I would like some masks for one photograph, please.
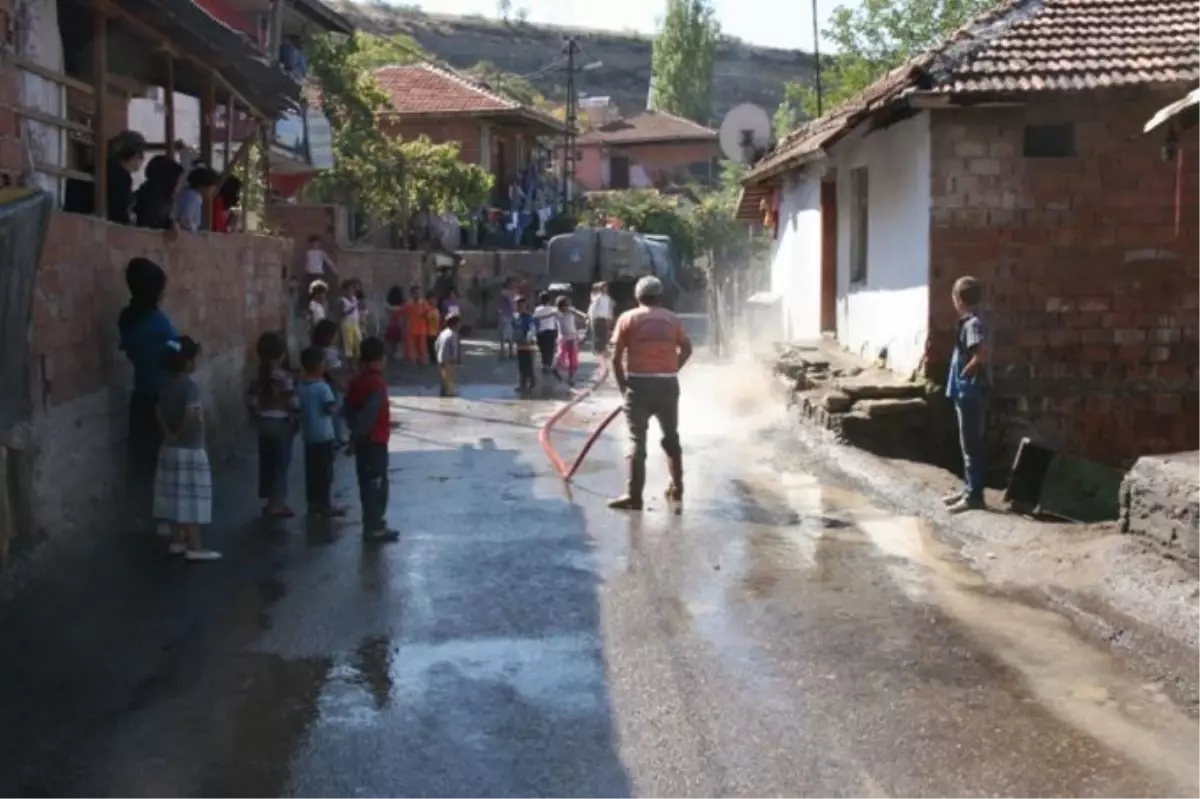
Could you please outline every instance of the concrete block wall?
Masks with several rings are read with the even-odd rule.
[[[1197,143],[1195,135],[1183,135],[1184,170],[1161,158],[1162,134],[1141,135],[1142,126],[1158,108],[1182,96],[1183,90],[1158,92],[1117,90],[1047,98],[1019,107],[940,111],[932,116],[932,192],[929,374],[942,379],[953,343],[955,316],[950,300],[951,285],[959,276],[970,273],[985,282],[998,393],[1006,410],[1028,421],[1041,440],[1098,461],[1126,467],[1139,455],[1195,449],[1198,438],[1198,363],[1200,352]],[[1073,124],[1075,156],[1060,158],[1024,158],[1022,141],[1027,124]],[[1176,173],[1182,206],[1176,209]]]
[[[131,368],[118,347],[117,316],[127,300],[123,271],[130,257],[143,256],[158,262],[169,275],[164,307],[179,331],[197,339],[203,347],[197,375],[205,395],[210,452],[216,464],[247,432],[243,399],[253,360],[253,346],[261,332],[283,328],[288,304],[286,281],[292,241],[251,235],[181,234],[172,242],[162,233],[114,225],[82,215],[54,213],[37,277],[32,340],[33,389],[34,513],[36,527],[49,536],[96,531],[96,523],[118,507],[124,464]]]
[[[403,250],[349,246],[347,242],[339,240],[336,221],[339,208],[333,205],[282,205],[272,206],[269,215],[270,223],[276,232],[292,238],[296,243],[296,250],[290,262],[298,277],[303,275],[303,254],[311,235],[319,236],[343,278],[359,278],[370,294],[384,295],[393,284],[407,289],[414,284],[431,289],[435,276],[434,262],[422,252]],[[476,279],[485,283],[498,283],[508,277],[536,282],[547,273],[546,251],[492,251],[464,250],[459,253],[463,260],[459,268],[460,287],[464,290]]]

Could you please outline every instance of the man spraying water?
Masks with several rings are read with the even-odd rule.
[[[683,496],[683,475],[682,454],[678,431],[678,411],[680,392],[678,373],[692,355],[692,345],[679,318],[660,304],[664,288],[658,277],[648,276],[640,279],[635,286],[635,297],[639,306],[622,314],[614,325],[612,367],[615,380],[624,398],[623,410],[630,436],[630,450],[627,457],[627,489],[624,495],[609,502],[609,507],[620,510],[642,510],[648,426],[651,418],[657,418],[662,434],[661,444],[668,458],[670,482],[666,495],[669,502],[680,503]]]

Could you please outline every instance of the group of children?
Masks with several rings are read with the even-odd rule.
[[[556,380],[563,381],[562,369],[565,373],[567,385],[573,387],[580,364],[580,345],[585,332],[590,325],[596,338],[597,351],[602,350],[607,342],[600,339],[607,334],[600,326],[608,318],[593,318],[573,307],[570,296],[562,294],[555,298],[549,291],[542,291],[537,298],[537,305],[530,311],[527,298],[513,295],[514,314],[510,326],[501,321],[501,357],[506,355],[506,347],[515,346],[519,373],[518,393],[530,392],[536,385],[534,364],[535,355],[540,355],[543,376],[553,375]],[[593,286],[593,308],[598,295],[607,297],[607,288],[602,282]],[[504,291],[511,291],[511,283],[506,282]],[[506,332],[511,333],[512,345],[507,341]]]

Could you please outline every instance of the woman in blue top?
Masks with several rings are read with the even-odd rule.
[[[165,380],[162,360],[167,343],[179,336],[168,316],[158,307],[167,283],[166,274],[159,265],[145,258],[134,258],[127,264],[125,276],[131,299],[119,316],[120,347],[133,366],[134,382],[129,408],[128,466],[127,483],[132,512],[135,518],[146,519],[151,513],[154,481],[161,436],[156,414],[160,390]]]

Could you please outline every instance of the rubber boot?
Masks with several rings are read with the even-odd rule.
[[[668,457],[668,467],[670,482],[665,495],[667,500],[676,503],[681,503],[683,499],[683,465],[681,456]]]
[[[643,459],[631,457],[627,459],[627,493],[623,496],[612,500],[607,504],[610,508],[620,510],[643,510],[643,495],[645,479],[645,463]]]

